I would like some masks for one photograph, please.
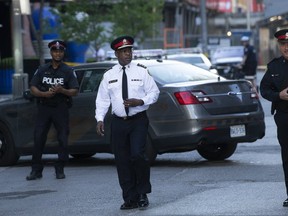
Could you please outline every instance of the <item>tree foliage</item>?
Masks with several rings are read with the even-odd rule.
[[[64,5],[58,6],[55,12],[59,18],[61,24],[61,28],[58,30],[60,35],[62,39],[68,41],[72,41],[80,43],[85,43],[94,42],[100,44],[106,40],[107,36],[105,33],[102,23],[108,19],[105,12],[106,11],[105,0],[83,0],[79,1],[74,1],[68,2]]]
[[[86,43],[93,42],[96,44],[100,45],[105,42],[110,42],[112,38],[122,35],[127,34],[138,38],[139,41],[143,41],[146,38],[157,34],[156,23],[161,23],[164,0],[80,0],[76,1],[66,2],[64,6],[58,7],[57,14],[62,25],[59,31],[61,38],[67,41],[73,41],[81,43]],[[109,22],[112,24],[110,29],[105,28],[103,24]]]
[[[162,21],[162,12],[164,5],[164,0],[120,0],[118,4],[113,4],[109,12],[111,19],[113,23],[112,34],[116,36],[126,34],[130,35],[136,38],[140,41],[144,41],[146,37],[150,37],[157,34],[158,32],[156,28],[156,24]]]

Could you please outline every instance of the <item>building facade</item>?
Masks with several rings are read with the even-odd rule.
[[[259,50],[262,56],[263,56],[262,63],[266,64],[274,58],[279,56],[280,54],[277,48],[277,43],[274,37],[274,33],[278,30],[285,28],[288,28],[288,2],[281,0],[264,0],[265,7],[263,19],[257,23],[258,27],[259,35]]]
[[[193,47],[198,46],[200,47],[207,46],[208,50],[214,47],[219,46],[239,45],[239,38],[244,34],[251,36],[252,42],[256,47],[261,56],[260,63],[265,64],[270,59],[277,54],[273,40],[273,32],[280,28],[287,26],[288,8],[283,6],[283,0],[165,0],[163,12],[163,22],[156,24],[160,30],[160,34],[146,40],[143,44],[141,48],[147,49],[152,48],[166,48]],[[0,45],[0,58],[12,57],[13,41],[10,17],[12,0],[0,0],[0,19],[1,17],[0,29],[2,41]],[[23,25],[20,29],[24,30],[24,23],[27,27],[27,20],[23,18]]]

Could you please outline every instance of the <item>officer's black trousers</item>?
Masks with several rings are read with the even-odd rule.
[[[47,106],[42,104],[38,104],[38,110],[35,127],[34,134],[34,147],[32,159],[32,170],[39,171],[43,171],[42,156],[43,150],[45,146],[47,135],[52,124],[53,123],[57,133],[57,139],[59,144],[58,149],[58,160],[56,164],[58,166],[63,166],[67,162],[69,158],[67,148],[68,143],[69,125],[69,110],[67,104],[64,102],[59,104],[59,105],[55,107]]]
[[[116,162],[118,177],[120,186],[122,190],[122,194],[124,201],[137,201],[139,194],[146,194],[151,192],[150,175],[150,166],[148,161],[145,155],[145,151],[146,139],[149,121],[145,112],[145,114],[135,118],[127,120],[125,120],[115,117],[112,120],[111,128],[112,138],[112,144],[114,149],[114,153]]]
[[[277,126],[277,134],[278,140],[280,144],[281,148],[281,152],[282,162],[284,173],[286,189],[287,197],[288,195],[288,113],[280,112],[278,110],[274,117],[275,122]]]

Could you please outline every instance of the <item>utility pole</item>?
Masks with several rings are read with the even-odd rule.
[[[21,6],[23,7],[23,2],[25,2],[30,5],[29,0],[12,0],[12,19],[13,27],[12,31],[13,37],[13,45],[14,67],[15,72],[13,73],[12,88],[13,98],[22,97],[23,91],[27,89],[28,87],[28,74],[23,72],[23,55],[22,34],[22,30],[21,32],[22,27]]]
[[[247,12],[246,11],[247,23],[247,30],[249,30],[250,32],[251,28],[251,5],[250,7],[251,1],[250,0],[246,0]]]
[[[201,0],[200,2],[201,6],[200,4],[201,19],[202,35],[202,47],[203,53],[207,55],[208,54],[207,37],[207,25],[206,8],[206,0]]]

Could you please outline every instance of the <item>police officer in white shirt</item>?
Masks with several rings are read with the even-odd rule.
[[[114,51],[119,63],[106,71],[100,84],[96,100],[96,113],[95,117],[97,121],[97,126],[96,130],[99,135],[104,135],[104,118],[111,104],[113,117],[111,124],[111,141],[114,151],[118,176],[124,202],[120,208],[121,210],[137,208],[146,208],[149,204],[147,193],[151,193],[150,174],[150,168],[149,163],[145,155],[146,138],[148,130],[149,120],[147,117],[146,112],[150,105],[157,101],[159,94],[159,90],[153,78],[150,76],[146,67],[132,62],[132,50],[134,39],[129,36],[120,36],[111,43],[111,47]],[[127,76],[127,85],[121,81],[125,81]]]

